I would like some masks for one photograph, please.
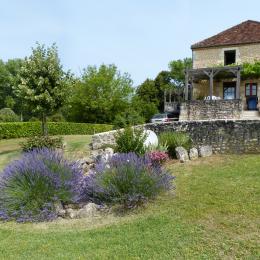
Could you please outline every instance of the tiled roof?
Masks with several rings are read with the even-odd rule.
[[[256,21],[248,20],[226,30],[222,32],[204,40],[194,44],[190,47],[193,49],[202,48],[212,47],[223,46],[234,45],[243,44],[256,43],[260,43],[260,22]]]

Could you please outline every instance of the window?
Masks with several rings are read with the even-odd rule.
[[[257,96],[257,84],[255,83],[246,83],[245,86],[245,95],[246,97],[251,96]]]
[[[228,51],[224,51],[224,65],[228,65],[236,63],[236,51],[234,50],[230,50]]]
[[[223,98],[226,100],[235,99],[236,97],[236,82],[224,82],[223,85]]]

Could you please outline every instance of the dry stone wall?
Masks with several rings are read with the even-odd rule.
[[[181,105],[180,116],[179,121],[190,120],[209,120],[214,119],[212,120],[221,119],[239,119],[242,113],[242,100],[194,100],[192,101],[187,101]]]
[[[196,148],[202,145],[211,145],[214,153],[260,153],[260,120],[216,120],[214,121],[190,121],[176,122],[152,124],[148,124],[144,125],[144,128],[152,130],[158,134],[164,131],[178,131],[187,132],[191,137]],[[114,135],[115,131],[107,132],[93,135],[92,142],[92,149],[98,149],[105,144],[115,144]]]

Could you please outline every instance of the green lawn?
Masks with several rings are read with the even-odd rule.
[[[64,140],[65,141],[67,145],[66,146],[65,152],[69,157],[73,156],[77,157],[81,157],[88,154],[89,148],[88,146],[90,142],[91,136],[87,135],[66,135],[68,136],[63,136]],[[25,140],[22,138],[18,139],[0,140],[0,170],[9,162],[14,159],[19,158],[21,151],[19,144],[20,143]]]
[[[241,156],[214,156],[210,158],[205,158],[186,164],[168,164],[169,168],[176,177],[176,189],[174,194],[165,194],[145,207],[124,215],[114,215],[101,219],[89,220],[85,219],[77,220],[63,220],[50,223],[28,224],[4,223],[0,224],[0,259],[260,259],[260,253],[260,156],[256,155],[245,155]],[[68,152],[72,154],[79,149],[84,152],[85,144],[78,143],[81,139],[75,138],[72,142],[68,141]]]

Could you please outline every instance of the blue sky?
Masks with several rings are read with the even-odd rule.
[[[6,60],[8,59],[28,56],[36,41],[49,45],[55,41],[58,45],[61,61],[66,69],[71,69],[75,74],[79,75],[83,68],[89,65],[112,64],[116,64],[121,72],[129,72],[136,86],[148,77],[153,78],[162,70],[166,70],[170,60],[182,58],[191,56],[190,45],[248,19],[260,21],[260,0],[249,0],[245,1],[237,0],[220,0],[216,1],[196,0],[91,0],[0,0],[1,7],[0,26],[0,59]]]

